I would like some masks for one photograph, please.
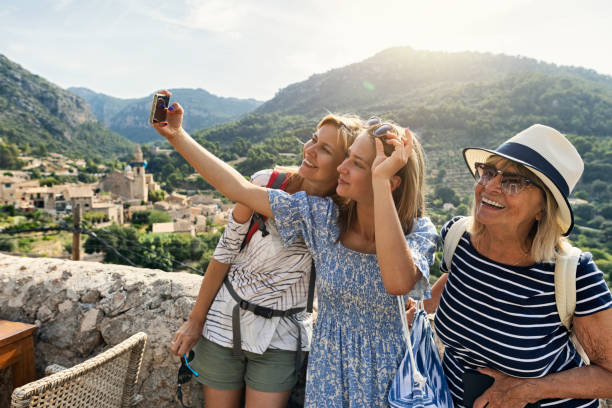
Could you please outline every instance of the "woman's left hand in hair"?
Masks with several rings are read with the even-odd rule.
[[[522,408],[531,402],[537,402],[530,399],[528,395],[530,388],[529,379],[521,379],[509,376],[491,368],[478,368],[479,372],[494,378],[495,380],[492,386],[487,389],[483,394],[474,401],[474,408],[507,408]]]
[[[413,151],[413,142],[411,132],[405,128],[405,135],[399,136],[392,133],[388,133],[382,138],[375,138],[376,150],[376,155],[371,167],[373,179],[381,179],[388,180],[392,178],[401,168],[405,166]],[[394,145],[394,150],[390,156],[385,156],[383,143]]]

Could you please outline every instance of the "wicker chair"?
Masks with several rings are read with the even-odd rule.
[[[58,366],[50,370],[58,372],[15,389],[12,394],[11,408],[73,407],[98,408],[132,407],[143,399],[136,394],[137,379],[144,351],[147,335],[141,331],[108,350],[73,367],[65,369]]]

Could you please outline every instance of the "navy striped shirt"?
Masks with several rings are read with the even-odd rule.
[[[560,321],[555,302],[554,287],[554,263],[542,263],[524,267],[509,266],[495,262],[479,254],[471,244],[470,235],[466,231],[459,242],[452,260],[450,273],[436,314],[435,325],[437,333],[446,347],[443,364],[456,407],[463,407],[463,393],[462,374],[467,368],[489,367],[516,377],[537,377],[585,365],[569,339],[569,334]],[[601,273],[593,262],[591,253],[582,253],[576,273],[577,302],[574,316],[586,316],[612,307],[612,297]],[[541,407],[598,407],[598,400],[549,400],[541,400]],[[459,218],[454,218],[441,229],[441,236],[443,241],[449,228]],[[446,272],[446,266],[441,264],[441,269]]]

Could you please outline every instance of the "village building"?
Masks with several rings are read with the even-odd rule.
[[[171,207],[170,204],[164,201],[159,201],[153,204],[153,209],[160,211],[164,211],[167,212],[169,211]]]
[[[179,206],[185,206],[189,205],[189,201],[190,201],[187,196],[174,192],[166,196],[164,201],[170,204],[170,205]]]
[[[17,201],[15,197],[15,186],[22,180],[18,178],[13,176],[0,176],[0,204],[5,205],[16,204]]]
[[[195,236],[195,228],[194,224],[188,221],[177,221],[179,222],[156,223],[152,223],[152,233],[185,233]]]
[[[149,191],[159,190],[159,185],[153,179],[152,174],[145,174],[146,163],[144,160],[141,148],[138,146],[132,162],[125,168],[123,172],[116,170],[106,176],[98,185],[99,190],[111,192],[115,196],[120,197],[124,202],[137,203],[148,201],[148,195]]]
[[[98,202],[92,204],[91,212],[96,212],[104,214],[104,219],[110,222],[114,222],[121,225],[124,221],[122,205],[106,202]]]

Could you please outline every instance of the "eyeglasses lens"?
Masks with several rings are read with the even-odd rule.
[[[494,178],[499,174],[501,174],[501,188],[503,193],[510,195],[514,195],[519,193],[530,183],[527,179],[519,175],[509,173],[505,174],[494,167],[493,166],[481,163],[475,163],[475,178],[478,184],[485,186]]]

